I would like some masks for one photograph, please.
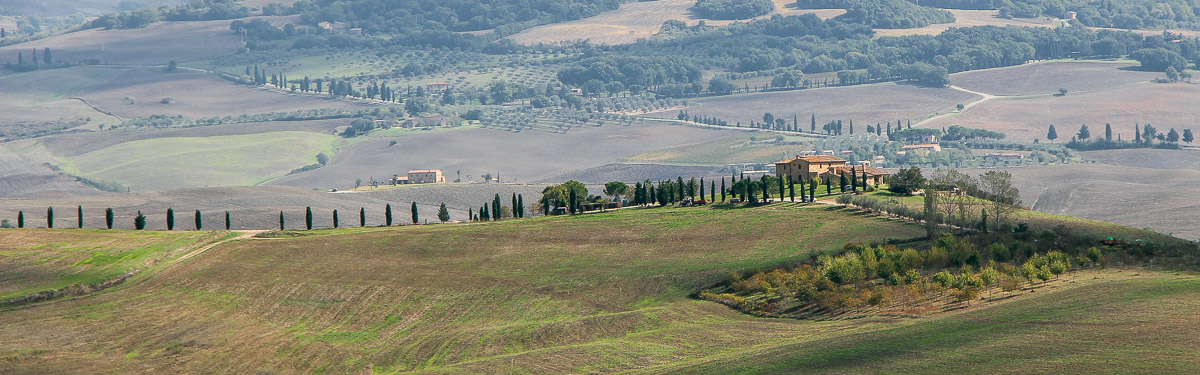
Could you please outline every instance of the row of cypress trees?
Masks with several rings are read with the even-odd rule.
[[[113,229],[115,218],[115,213],[112,208],[106,208],[105,213],[105,229]],[[134,225],[137,230],[143,230],[147,223],[147,219],[139,209],[134,219]],[[174,230],[175,224],[175,214],[173,208],[169,208],[166,212],[166,222],[168,230]],[[47,208],[46,220],[47,228],[54,228],[55,216],[53,205]],[[77,228],[84,229],[84,211],[82,206],[77,206]],[[202,214],[200,210],[196,210],[194,216],[195,230],[202,230],[203,226]],[[24,228],[26,223],[25,213],[19,210],[17,218],[17,228]],[[230,230],[230,215],[227,210],[225,213],[225,226],[226,230]]]
[[[492,201],[481,206],[478,211],[468,210],[468,216],[470,221],[497,221],[503,219],[502,202],[500,195],[496,193],[493,198]],[[513,193],[511,200],[511,218],[524,218],[525,215],[523,199],[523,195],[519,194]]]

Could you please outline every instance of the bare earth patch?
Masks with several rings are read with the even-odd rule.
[[[725,120],[732,124],[739,122],[747,126],[751,120],[762,121],[763,113],[768,112],[791,122],[794,115],[799,117],[799,124],[806,129],[810,128],[811,116],[816,114],[817,130],[826,122],[837,119],[848,120],[853,119],[864,132],[867,124],[903,120],[913,120],[939,112],[943,113],[952,110],[956,104],[974,101],[979,96],[947,88],[930,88],[898,84],[869,85],[736,95],[697,99],[692,101],[699,104],[686,109],[689,115],[714,117]],[[681,110],[675,109],[649,114],[654,117],[674,118]]]
[[[518,43],[525,44],[568,42],[587,39],[596,44],[627,44],[636,42],[639,38],[647,38],[657,33],[666,20],[680,20],[692,25],[703,20],[708,25],[721,26],[727,25],[735,21],[701,19],[694,15],[690,9],[695,4],[695,0],[659,0],[648,2],[633,2],[624,4],[618,9],[580,20],[544,25],[528,29],[509,37]],[[761,17],[769,17],[774,14],[791,15],[813,13],[824,19],[833,18],[846,12],[842,9],[802,10],[793,8],[788,0],[774,0],[777,11]]]

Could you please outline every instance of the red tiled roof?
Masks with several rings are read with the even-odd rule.
[[[794,158],[788,159],[776,163],[788,163],[797,160],[802,160],[811,163],[817,163],[840,162],[845,162],[847,160],[831,156],[823,155],[807,155],[805,156],[798,156]]]

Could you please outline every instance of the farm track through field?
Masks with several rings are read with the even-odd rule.
[[[124,119],[120,116],[89,103],[86,99],[78,97],[72,97],[68,99],[72,99],[77,100],[88,106],[94,110],[103,114],[111,116],[115,118],[120,121],[124,121]]]

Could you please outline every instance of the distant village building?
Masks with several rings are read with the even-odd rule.
[[[338,34],[344,33],[346,30],[346,24],[343,22],[320,22],[317,26],[324,30],[331,33]]]
[[[451,84],[447,82],[432,82],[427,84],[426,85],[426,91],[430,93],[440,93],[445,91],[451,87]]]
[[[401,127],[405,128],[426,127],[451,127],[463,125],[464,120],[456,116],[437,114],[433,114],[431,115],[411,118],[401,123]]]
[[[1075,11],[1066,11],[1064,18],[1069,20],[1073,20],[1077,18],[1077,12]]]
[[[445,178],[440,169],[424,169],[422,170],[411,170],[407,172],[407,183],[412,184],[441,183],[446,183]]]

